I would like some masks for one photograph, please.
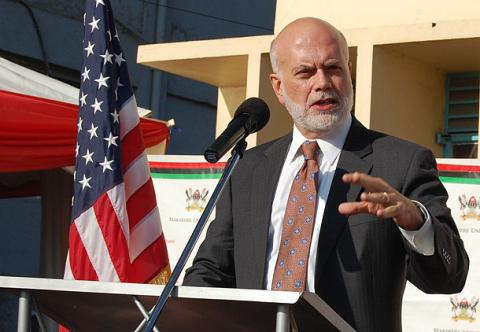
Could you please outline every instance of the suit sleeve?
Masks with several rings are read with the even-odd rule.
[[[407,253],[407,279],[424,292],[429,293],[456,293],[462,290],[466,280],[469,266],[469,259],[450,211],[446,204],[448,194],[439,179],[434,156],[429,150],[421,149],[415,154],[405,178],[406,182],[402,193],[411,199],[421,202],[426,208],[430,214],[434,233],[434,254],[429,257],[414,251],[405,238],[404,242]]]
[[[216,218],[211,223],[208,229],[205,239],[199,249],[191,267],[186,270],[183,285],[189,286],[212,287],[223,287],[232,288],[236,287],[234,261],[233,256],[234,252],[233,225],[231,209],[231,182],[228,182],[219,200],[216,210]]]

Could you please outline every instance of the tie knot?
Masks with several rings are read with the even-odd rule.
[[[302,145],[302,149],[304,157],[307,160],[316,160],[319,149],[319,147],[316,141],[305,141]]]

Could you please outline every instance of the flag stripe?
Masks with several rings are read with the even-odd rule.
[[[157,162],[149,161],[150,168],[156,168],[163,169],[161,168],[170,169],[209,169],[216,168],[222,171],[226,164],[225,162],[212,163],[202,162],[198,163],[192,162]]]
[[[84,247],[77,229],[75,223],[70,224],[69,237],[70,244],[69,253],[74,251],[75,255],[69,256],[70,257],[67,261],[70,272],[74,279],[81,280],[93,280],[98,281],[98,277],[96,272]]]
[[[141,130],[140,126],[136,126],[127,134],[121,142],[122,146],[122,154],[121,156],[122,168],[124,172],[128,170],[131,165],[136,159],[140,155],[144,152],[143,146],[143,138],[141,134]]]
[[[98,280],[103,281],[120,281],[114,268],[100,228],[94,211],[92,207],[86,211],[78,218],[74,222],[78,231],[78,234],[97,276]]]
[[[163,179],[189,179],[193,180],[206,179],[220,179],[222,175],[222,173],[218,173],[196,174],[180,174],[158,173],[153,173],[150,175],[154,178]]]
[[[162,230],[158,208],[155,208],[132,229],[130,235],[130,260],[134,261],[139,254],[143,251],[150,245],[162,234]]]
[[[68,279],[69,280],[75,279],[75,277],[73,276],[70,264],[69,255],[69,251],[67,251],[67,255],[64,274],[64,279]]]
[[[108,196],[119,222],[121,228],[124,234],[125,240],[127,244],[129,241],[129,233],[130,235],[128,215],[126,211],[126,207],[124,203],[126,201],[125,196],[125,189],[124,182],[116,186],[108,191],[107,192]]]
[[[128,280],[129,261],[124,259],[129,256],[128,251],[128,246],[122,229],[114,209],[111,203],[108,195],[104,192],[98,199],[94,206],[94,210],[98,223],[100,229],[102,233],[111,261],[120,281],[124,282]]]
[[[446,171],[465,172],[480,172],[480,166],[468,165],[464,165],[444,164],[438,164],[437,167],[439,171]]]
[[[120,116],[120,140],[122,141],[127,134],[134,128],[139,125],[139,119],[138,114],[135,97],[133,96],[121,107],[121,111],[119,112]]]
[[[208,173],[215,174],[222,174],[222,169],[199,168],[192,169],[178,168],[174,169],[160,168],[150,168],[150,172],[152,173],[173,174],[210,174]]]
[[[455,177],[443,176],[439,176],[439,179],[444,183],[452,183],[469,184],[473,184],[477,185],[480,184],[480,179],[478,178]]]
[[[128,200],[132,195],[136,191],[146,183],[150,177],[145,161],[148,159],[145,153],[144,153],[133,163],[131,165],[124,175],[125,191],[125,198]]]
[[[158,266],[164,267],[168,265],[168,258],[165,254],[167,251],[164,235],[162,234],[158,239],[147,248],[139,255],[135,259],[132,264],[132,273],[131,277],[133,282],[141,282],[141,280],[151,280],[159,273]],[[152,257],[156,258],[153,260],[150,258]]]
[[[148,198],[155,194],[153,183],[150,177],[147,182],[128,199],[127,204],[128,217],[130,229],[134,228],[142,219],[146,215],[151,211],[157,206],[155,201],[149,200]]]

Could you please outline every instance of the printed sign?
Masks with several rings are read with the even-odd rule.
[[[206,162],[202,156],[173,156],[167,155],[155,156],[149,155],[148,159],[158,204],[171,267],[173,269],[202,213],[222,173],[225,163],[221,162],[213,164]],[[185,267],[190,266],[199,246],[203,240],[209,223],[208,222]],[[184,274],[182,273],[177,284],[181,284]],[[211,213],[210,220],[214,218],[215,212]]]
[[[480,332],[480,318],[478,314],[480,290],[480,257],[478,253],[480,249],[480,161],[473,159],[437,159],[440,178],[450,195],[447,204],[450,209],[470,259],[470,266],[468,278],[462,293],[451,295],[431,295],[422,293],[411,284],[407,284],[404,297],[403,310],[403,331],[460,332]]]

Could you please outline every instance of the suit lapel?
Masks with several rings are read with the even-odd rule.
[[[316,271],[316,277],[317,281],[325,269],[325,264],[337,243],[340,235],[347,224],[348,218],[342,215],[338,212],[338,206],[344,202],[357,200],[362,188],[357,185],[348,185],[342,182],[342,176],[347,173],[360,172],[370,174],[372,165],[368,157],[371,153],[372,149],[369,139],[369,131],[364,127],[354,118],[348,135],[341,153],[338,162],[325,208],[320,233],[317,252]],[[316,282],[316,288],[318,289],[318,282]]]
[[[264,279],[266,255],[268,238],[268,233],[271,217],[272,205],[276,188],[292,136],[290,134],[279,139],[264,151],[263,161],[260,161],[254,170],[252,175],[253,187],[251,199],[252,216],[254,219],[252,225],[256,231],[248,235],[252,240],[252,245],[254,246],[255,260],[252,272],[256,281],[257,287],[262,288]]]

